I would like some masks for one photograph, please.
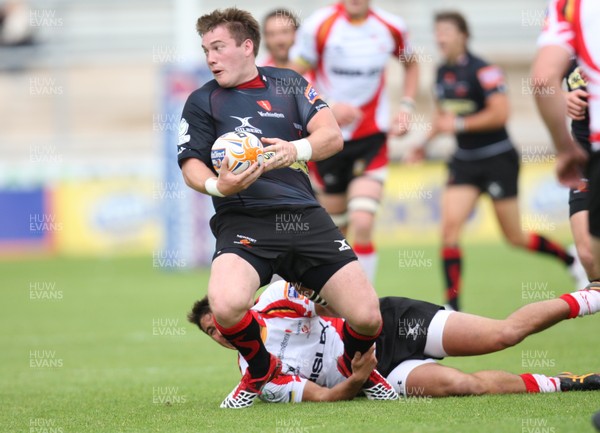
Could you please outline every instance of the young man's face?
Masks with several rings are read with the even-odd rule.
[[[253,45],[251,41],[247,40],[238,46],[225,25],[219,25],[211,31],[204,34],[202,38],[202,46],[206,56],[208,66],[219,85],[225,88],[234,87],[247,81],[247,75],[249,68],[254,64]]]
[[[267,49],[276,62],[287,62],[289,51],[294,43],[296,30],[292,19],[285,16],[273,16],[266,21],[263,28],[264,41]]]
[[[440,21],[435,24],[435,34],[436,42],[440,51],[445,58],[454,58],[465,50],[466,41],[466,37],[453,22],[447,21]]]
[[[367,16],[369,8],[370,0],[343,0],[344,7],[346,11],[351,18],[356,19],[364,18]]]
[[[214,318],[212,313],[208,313],[201,317],[200,322],[200,326],[203,331],[212,339],[222,346],[229,349],[236,349],[220,332],[215,326],[214,322]]]

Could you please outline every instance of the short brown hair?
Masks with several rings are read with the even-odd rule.
[[[260,27],[257,21],[249,12],[233,7],[222,10],[218,9],[208,14],[202,16],[197,20],[196,29],[200,36],[213,30],[220,25],[224,25],[229,31],[237,46],[240,46],[245,40],[250,39],[254,46],[253,50],[256,57],[260,46],[261,37],[260,32]]]
[[[200,300],[195,302],[193,306],[191,311],[188,313],[187,318],[189,322],[196,325],[201,331],[206,332],[202,328],[200,324],[201,319],[207,314],[211,313],[211,310],[207,296],[206,296]]]
[[[454,24],[460,32],[464,34],[468,38],[470,37],[470,33],[467,21],[462,14],[456,11],[442,11],[435,14],[434,22],[437,23],[441,21],[448,21]]]

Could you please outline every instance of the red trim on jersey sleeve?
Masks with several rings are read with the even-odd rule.
[[[328,38],[331,33],[332,28],[335,22],[343,13],[343,4],[340,3],[336,5],[334,12],[321,23],[317,30],[315,35],[316,39],[316,43],[317,63],[316,68],[322,76],[325,76],[323,68],[323,53],[325,48],[326,42]]]
[[[370,15],[371,15],[385,25],[394,40],[394,56],[400,56],[400,55],[406,47],[405,46],[405,42],[404,37],[401,30],[393,25],[377,14],[371,11],[370,10]]]
[[[494,65],[490,65],[480,68],[477,72],[477,77],[479,82],[484,90],[492,90],[504,85],[504,76],[502,70],[498,67]]]

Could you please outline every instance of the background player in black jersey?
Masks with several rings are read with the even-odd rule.
[[[600,280],[600,270],[595,267],[592,253],[588,219],[589,215],[589,192],[587,175],[581,178],[578,188],[570,188],[569,207],[571,230],[579,258],[586,272],[586,279],[590,281]],[[586,82],[583,73],[574,59],[565,77],[568,91],[564,92],[567,105],[567,115],[572,119],[571,126],[571,134],[589,155],[591,154],[591,144],[589,140],[590,133],[589,122],[590,122],[587,99],[589,95],[586,89]]]
[[[486,192],[491,197],[495,213],[505,238],[512,245],[533,251],[552,255],[568,266],[574,265],[574,258],[559,245],[538,234],[526,233],[522,230],[517,196],[519,164],[519,156],[508,135],[505,127],[509,113],[508,99],[506,94],[503,73],[497,66],[489,65],[466,49],[470,33],[465,18],[458,12],[440,12],[435,17],[435,34],[438,47],[444,59],[444,64],[438,68],[436,83],[437,111],[428,140],[441,133],[455,134],[458,146],[449,164],[449,178],[442,199],[442,252],[447,304],[454,310],[459,310],[459,294],[461,283],[461,271],[462,255],[459,245],[460,233],[481,194]],[[409,159],[414,161],[424,158],[425,144],[415,149]]]
[[[212,195],[216,214],[211,220],[211,228],[217,240],[208,287],[208,294],[218,329],[240,352],[248,362],[250,368],[239,384],[222,403],[221,407],[240,408],[252,405],[263,385],[280,371],[279,361],[267,352],[260,338],[260,327],[249,312],[256,290],[270,281],[273,274],[277,273],[289,281],[301,282],[316,290],[348,320],[343,332],[345,349],[343,360],[350,370],[353,354],[367,352],[380,331],[381,321],[377,296],[357,261],[352,249],[315,198],[307,174],[306,161],[324,159],[342,148],[342,137],[334,116],[309,83],[294,71],[274,68],[257,68],[255,61],[260,42],[259,24],[250,13],[236,8],[215,11],[199,18],[197,24],[208,66],[215,78],[190,95],[184,107],[180,127],[178,160],[187,185],[199,192]],[[218,175],[212,167],[210,149],[217,137],[233,130],[251,132],[261,138],[270,157],[263,165],[254,164],[245,172],[235,175],[228,170],[226,160]],[[375,392],[383,398],[397,398],[397,394],[381,376],[373,372],[365,384],[364,392]]]

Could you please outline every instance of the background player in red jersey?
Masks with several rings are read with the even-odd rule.
[[[381,317],[375,292],[361,269],[351,248],[314,196],[307,174],[306,161],[323,159],[339,151],[343,144],[339,128],[332,113],[309,83],[292,70],[273,68],[257,68],[255,61],[260,42],[260,27],[250,13],[236,8],[214,11],[199,18],[197,25],[208,65],[215,79],[192,93],[184,106],[180,127],[178,159],[186,184],[201,193],[212,195],[216,213],[209,223],[217,241],[208,286],[208,294],[218,329],[248,362],[249,367],[241,382],[222,403],[221,407],[240,408],[251,406],[265,384],[279,372],[279,361],[268,353],[261,341],[259,325],[249,311],[257,289],[270,281],[274,272],[291,281],[301,282],[319,291],[347,320],[344,330],[345,351],[342,360],[350,371],[354,354],[367,352],[380,331]],[[250,132],[259,136],[272,156],[264,165],[255,163],[243,173],[235,175],[228,170],[226,160],[218,175],[212,166],[210,150],[217,137],[233,130]],[[365,384],[365,392],[371,391],[385,394],[384,398],[399,398],[390,385],[380,376],[372,374]],[[291,220],[302,222],[287,229],[279,223]]]
[[[467,356],[487,354],[514,346],[530,335],[544,330],[565,319],[597,313],[600,309],[600,293],[596,290],[582,290],[553,299],[529,304],[516,311],[502,321],[456,312],[445,311],[442,307],[422,301],[396,297],[381,298],[380,306],[384,322],[384,328],[376,343],[377,367],[404,397],[439,397],[455,395],[469,395],[600,390],[600,374],[575,375],[568,373],[551,376],[540,374],[514,374],[504,371],[483,371],[468,373],[439,364],[435,360],[448,356]],[[357,388],[355,384],[342,385],[345,378],[338,370],[336,360],[342,345],[339,333],[343,320],[332,316],[331,311],[310,301],[287,282],[279,281],[268,286],[251,310],[265,330],[263,334],[266,348],[279,355],[284,366],[283,374],[268,384],[262,399],[270,402],[330,401],[354,398]],[[233,348],[219,333],[214,324],[208,299],[196,302],[187,319],[225,348]],[[240,359],[242,372],[246,367],[244,361]]]
[[[449,178],[442,199],[442,250],[443,268],[446,285],[446,301],[450,308],[459,311],[459,297],[461,284],[462,254],[459,244],[461,231],[482,193],[487,193],[492,199],[495,213],[505,238],[512,245],[532,251],[552,255],[568,266],[578,266],[574,258],[559,245],[536,233],[525,233],[522,229],[517,195],[518,187],[519,156],[510,139],[505,128],[509,113],[508,99],[506,94],[503,73],[497,66],[490,65],[470,52],[466,47],[470,34],[466,20],[459,12],[439,12],[435,18],[435,35],[438,46],[444,58],[444,64],[438,68],[436,84],[437,110],[429,140],[439,133],[455,134],[458,146],[449,163]],[[409,159],[413,161],[423,159],[425,152],[425,144],[415,150]]]
[[[376,214],[382,195],[387,174],[388,157],[386,140],[388,131],[397,134],[407,132],[409,115],[413,108],[417,91],[418,67],[408,41],[406,26],[402,18],[370,5],[370,0],[344,0],[336,4],[318,10],[305,20],[299,29],[291,57],[296,64],[295,68],[300,74],[312,69],[315,87],[328,98],[344,138],[344,149],[334,156],[311,165],[311,171],[319,190],[319,199],[338,227],[347,231],[359,260],[370,280],[374,280],[377,258],[372,238]],[[385,67],[391,56],[401,62],[405,69],[402,110],[390,126],[390,114],[384,83]]]

